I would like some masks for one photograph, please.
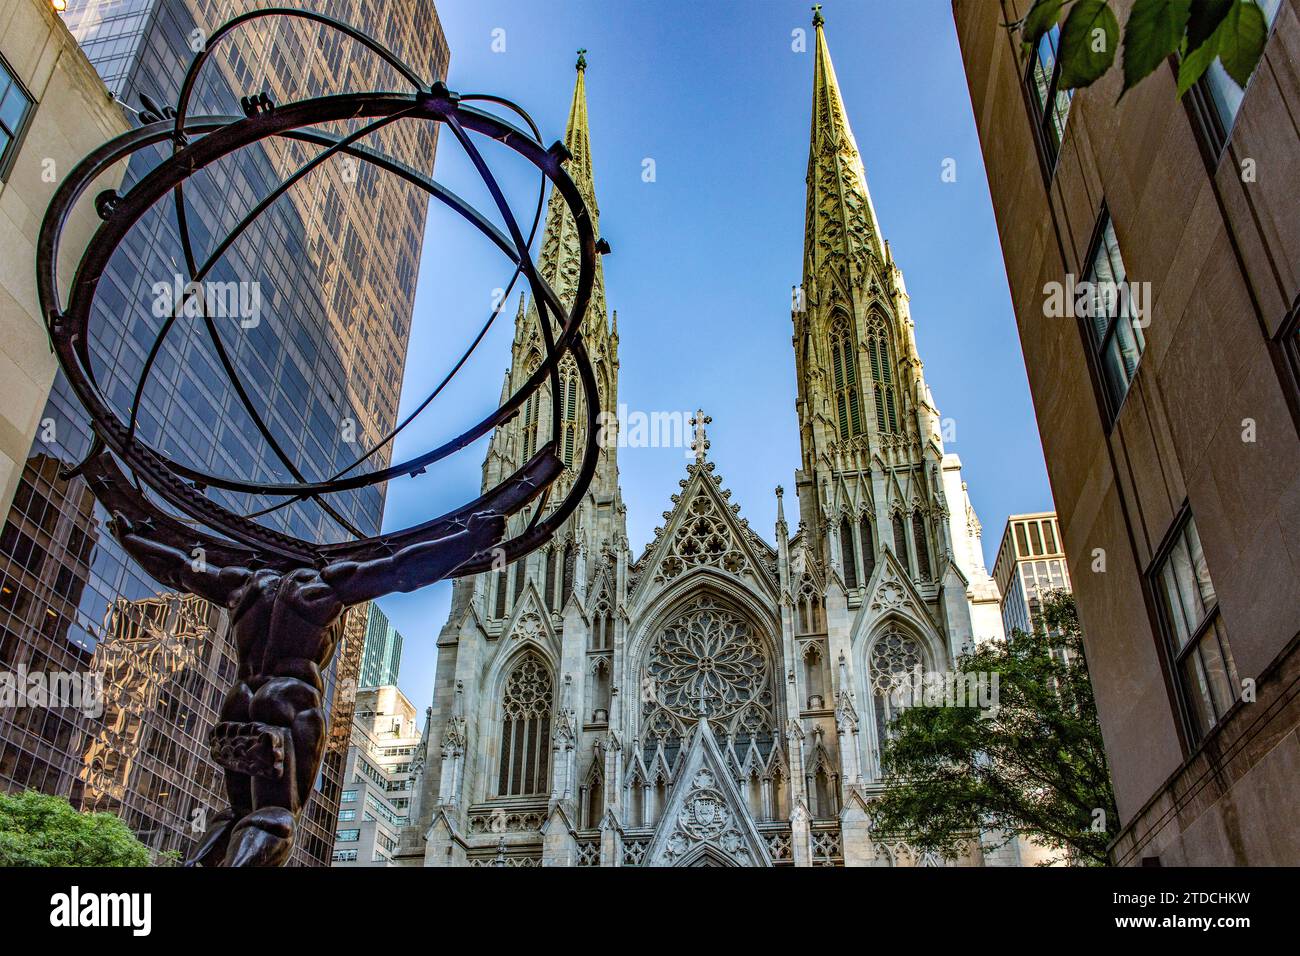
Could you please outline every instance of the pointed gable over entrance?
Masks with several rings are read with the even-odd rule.
[[[766,843],[758,831],[743,798],[729,773],[707,718],[702,716],[697,724],[677,782],[647,853],[644,866],[772,866]]]
[[[632,569],[638,591],[644,595],[648,581],[658,586],[673,581],[689,570],[702,566],[736,577],[747,577],[759,592],[776,599],[776,550],[760,538],[739,513],[739,505],[730,501],[731,492],[722,486],[722,480],[705,454],[709,443],[703,436],[703,423],[710,420],[699,411],[691,422],[696,427],[695,458],[687,467],[687,477],[680,482],[681,491],[672,496],[673,510],[664,513],[665,523]]]

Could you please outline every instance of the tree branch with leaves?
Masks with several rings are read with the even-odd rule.
[[[1118,831],[1118,819],[1073,597],[1068,592],[1052,591],[1042,597],[1042,625],[1034,635],[1016,630],[1008,640],[984,643],[957,660],[958,675],[999,676],[996,707],[983,710],[967,706],[911,706],[891,723],[882,756],[886,790],[872,806],[873,831],[884,838],[897,836],[919,852],[933,851],[951,859],[959,855],[977,832],[984,835],[986,849],[995,849],[1022,834],[1035,844],[1056,852],[1051,860],[1105,866],[1108,846]]]
[[[1179,97],[1195,84],[1216,59],[1237,85],[1244,90],[1263,53],[1269,31],[1267,17],[1256,0],[1134,0],[1123,33],[1123,85],[1120,98],[1171,56],[1178,56],[1177,88]],[[1090,86],[1112,66],[1120,46],[1120,24],[1109,0],[1037,0],[1022,19],[1008,26],[1019,31],[1026,51],[1031,51],[1048,31],[1061,22],[1057,54],[1060,64],[1059,88],[1067,90]]]

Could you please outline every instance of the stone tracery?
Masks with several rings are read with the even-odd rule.
[[[761,638],[745,619],[708,593],[690,600],[654,639],[648,652],[643,690],[643,714],[647,736],[682,736],[703,712],[720,728],[730,732],[755,732],[762,723],[773,724],[772,667]]]

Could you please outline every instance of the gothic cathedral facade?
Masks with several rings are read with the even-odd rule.
[[[629,547],[614,444],[602,449],[596,474],[580,507],[550,545],[511,566],[455,582],[450,616],[439,636],[435,694],[415,763],[415,791],[396,860],[432,866],[915,865],[934,862],[897,841],[872,838],[868,806],[880,788],[879,745],[896,704],[890,690],[901,675],[948,669],[965,644],[1002,635],[996,586],[984,566],[979,529],[955,455],[944,452],[939,413],[924,379],[901,272],[883,242],[818,15],[816,31],[803,278],[792,305],[801,461],[793,479],[798,521],[792,533],[779,486],[773,545],[748,525],[709,456],[702,415],[696,422],[695,452],[656,536],[638,557]],[[542,391],[494,433],[484,465],[485,488],[519,467],[549,435],[552,401],[560,401],[560,450],[569,465],[581,444],[582,396],[571,369],[562,371],[558,396]],[[619,336],[598,266],[596,287],[583,327],[605,411],[618,408]],[[541,271],[570,302],[579,258],[572,224],[557,197],[551,197],[540,256]],[[580,58],[566,134],[570,171],[598,222],[586,106],[584,61]],[[528,378],[542,354],[537,312],[520,301],[506,391]],[[973,841],[964,864],[1015,862],[1015,848],[987,854]]]

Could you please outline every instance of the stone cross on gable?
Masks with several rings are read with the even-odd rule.
[[[691,448],[695,455],[697,461],[701,462],[705,460],[710,443],[707,438],[706,427],[713,420],[700,409],[690,418],[689,423],[694,431],[694,437],[691,444]]]

